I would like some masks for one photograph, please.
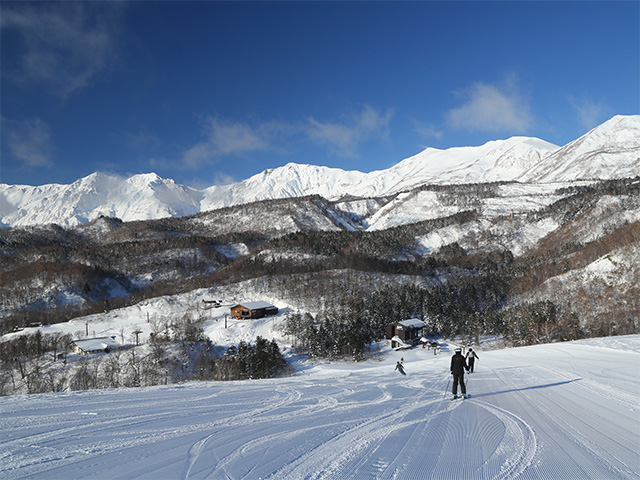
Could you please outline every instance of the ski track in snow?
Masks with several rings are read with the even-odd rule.
[[[560,344],[480,353],[475,373],[466,377],[470,399],[452,401],[447,391],[449,355],[418,349],[401,353],[389,352],[383,361],[354,364],[317,364],[290,378],[259,381],[193,383],[177,386],[10,397],[0,398],[0,422],[3,450],[0,454],[0,478],[9,480],[71,478],[108,479],[255,480],[483,479],[639,479],[640,455],[639,381],[620,368],[621,357],[631,366],[639,364],[640,353],[610,351],[577,344]],[[392,371],[396,361],[402,354],[409,374],[404,378]]]

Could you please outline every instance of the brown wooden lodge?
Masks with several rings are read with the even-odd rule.
[[[418,319],[409,319],[389,324],[386,328],[386,334],[385,336],[391,348],[409,348],[419,343],[423,334],[423,330],[426,325],[424,322]]]
[[[278,308],[264,301],[254,301],[235,305],[230,308],[230,313],[233,318],[240,319],[257,319],[272,315],[276,315],[279,311]]]

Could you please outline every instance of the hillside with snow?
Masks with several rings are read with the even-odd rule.
[[[280,275],[146,299],[129,306],[4,335],[2,343],[40,332],[45,335],[69,334],[74,339],[110,337],[129,346],[129,350],[83,356],[67,352],[65,360],[39,357],[22,378],[17,370],[9,377],[3,366],[3,389],[18,388],[17,394],[0,398],[3,449],[0,455],[0,476],[4,479],[120,478],[351,479],[435,478],[440,479],[537,479],[576,478],[639,479],[640,381],[632,373],[640,366],[640,335],[619,336],[510,348],[508,337],[485,336],[473,346],[479,357],[474,373],[465,377],[469,399],[451,400],[450,358],[461,337],[438,338],[440,353],[418,347],[402,351],[391,350],[383,343],[373,343],[364,362],[313,360],[299,353],[295,339],[285,331],[288,315],[306,308],[302,294],[285,295],[281,285],[284,281],[320,296],[328,278]],[[184,361],[195,343],[156,344],[151,335],[177,320],[202,322],[203,333],[217,352],[261,337],[277,342],[294,369],[291,376],[260,380],[183,382],[179,372],[199,365]],[[598,284],[613,285],[617,299],[633,301],[624,291],[638,287],[638,271],[626,259],[638,251],[633,243],[566,274],[555,286],[543,285],[561,296],[572,296],[571,285],[594,289],[589,294],[602,295]],[[120,386],[149,366],[164,386],[83,390],[61,381],[64,377],[87,382],[107,374]],[[230,306],[258,298],[278,306],[277,315],[252,321],[228,318]],[[178,362],[144,366],[157,356],[159,347],[177,356]],[[38,382],[58,385],[55,393],[20,395]],[[376,274],[373,280],[388,287],[395,277]],[[202,299],[222,299],[222,305],[205,309]],[[362,285],[367,274],[350,272],[350,280]],[[393,368],[402,358],[408,375],[402,377]],[[569,333],[575,335],[579,325],[569,325]],[[239,246],[230,255],[245,254]]]
[[[95,173],[68,185],[53,184],[38,186],[0,184],[0,225],[19,227],[53,223],[64,226],[73,226],[89,222],[101,216],[116,217],[124,221],[134,221],[183,216],[230,206],[273,199],[318,195],[332,201],[349,198],[376,198],[399,194],[426,185],[443,185],[517,181],[530,184],[576,183],[581,180],[590,181],[634,177],[640,174],[640,116],[616,116],[562,148],[536,138],[521,137],[492,141],[480,146],[451,148],[444,150],[429,148],[386,169],[367,173],[324,167],[291,163],[278,168],[268,170],[236,183],[197,190],[151,174],[141,174],[126,178],[111,174]]]
[[[107,216],[71,229],[54,226],[0,229],[0,270],[4,279],[0,286],[0,330],[5,332],[36,322],[54,323],[95,312],[102,312],[148,298],[179,293],[203,287],[238,284],[250,279],[268,284],[273,293],[314,311],[338,304],[351,292],[364,300],[402,285],[417,284],[430,289],[431,311],[417,309],[418,314],[446,318],[448,322],[465,325],[466,310],[496,310],[504,319],[494,325],[481,327],[488,333],[508,333],[516,338],[532,330],[524,324],[516,328],[508,324],[528,321],[517,311],[550,300],[556,308],[553,318],[565,329],[578,317],[584,335],[637,332],[637,313],[640,309],[639,264],[635,260],[640,239],[640,183],[637,179],[576,184],[568,188],[561,184],[480,184],[422,187],[390,197],[329,202],[321,197],[303,197],[250,203],[181,217],[127,223]],[[594,264],[606,265],[609,258],[616,274],[590,267]]]
[[[296,362],[296,373],[289,378],[224,382],[202,382],[146,388],[99,390],[0,398],[3,445],[0,464],[0,476],[6,480],[28,479],[105,478],[153,479],[167,478],[196,479],[399,479],[633,479],[639,479],[640,381],[633,373],[640,364],[640,336],[636,335],[494,350],[482,344],[476,347],[479,357],[474,374],[465,376],[470,399],[450,401],[449,364],[454,344],[445,342],[438,356],[423,348],[400,352],[383,349],[372,359],[357,363]],[[393,365],[403,357],[408,376],[399,376]],[[235,325],[228,335],[240,335],[243,329]]]

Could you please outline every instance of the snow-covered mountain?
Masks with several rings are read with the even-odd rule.
[[[564,181],[573,181],[577,179],[594,180],[633,177],[640,175],[640,116],[624,116],[618,115],[590,131],[586,134],[545,157],[517,179],[522,182],[541,183]]]
[[[404,160],[388,169],[364,173],[357,171],[345,171],[340,169],[290,163],[280,168],[267,170],[241,182],[222,187],[214,186],[204,190],[203,210],[268,199],[312,195],[320,195],[331,200],[354,196],[366,198],[394,194],[426,184],[444,184],[477,183],[513,180],[548,155],[557,150],[557,146],[535,138],[513,137],[507,140],[492,141],[482,146],[453,148],[442,150],[431,148]]]
[[[144,220],[174,216],[192,215],[199,212],[203,193],[197,190],[179,185],[170,179],[163,179],[154,173],[137,175],[127,178],[116,175],[101,173],[94,173],[69,185],[50,184],[41,186],[9,185],[0,185],[0,210],[2,215],[1,224],[13,226],[21,226],[53,223],[68,226],[82,224],[103,216],[117,217],[125,221]]]
[[[617,116],[563,147],[557,146],[536,138],[520,137],[492,141],[480,146],[451,148],[444,150],[429,148],[400,162],[388,169],[366,173],[318,166],[290,163],[282,167],[267,170],[242,181],[228,185],[210,187],[200,190],[178,185],[173,180],[161,178],[155,174],[135,175],[128,178],[96,172],[69,185],[54,184],[39,186],[13,185],[0,184],[0,225],[19,226],[53,223],[70,226],[88,222],[102,216],[115,216],[125,221],[144,220],[188,215],[223,207],[271,199],[318,195],[333,200],[349,197],[371,198],[395,194],[426,184],[460,184],[511,181],[534,183],[573,182],[582,179],[588,180],[622,178],[640,174],[640,115],[630,116]]]
[[[201,203],[201,210],[205,211],[230,206],[264,200],[297,197],[312,195],[319,195],[328,199],[340,198],[348,194],[352,188],[366,178],[366,174],[358,171],[345,171],[341,169],[302,164],[289,163],[282,167],[266,170],[240,182],[222,186],[213,186],[203,190],[203,199]]]
[[[363,197],[381,196],[406,191],[423,184],[456,184],[483,183],[514,180],[524,172],[558,149],[557,146],[536,138],[522,137],[513,137],[506,140],[492,141],[477,147],[457,147],[444,150],[429,148],[414,156],[407,158],[389,169],[368,173],[352,190],[355,195]]]

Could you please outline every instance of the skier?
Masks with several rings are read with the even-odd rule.
[[[465,382],[464,381],[464,370],[469,371],[465,358],[462,354],[462,349],[458,346],[455,350],[455,353],[452,357],[451,361],[450,372],[453,376],[453,388],[452,393],[454,399],[458,398],[457,391],[458,383],[460,384],[463,397],[467,398]]]
[[[474,367],[475,359],[476,359],[480,360],[476,353],[471,349],[473,348],[469,348],[465,358],[468,360],[469,373],[473,373],[474,371]]]
[[[396,365],[396,366],[395,370],[399,370],[399,371],[402,375],[406,375],[402,364],[399,360]]]

